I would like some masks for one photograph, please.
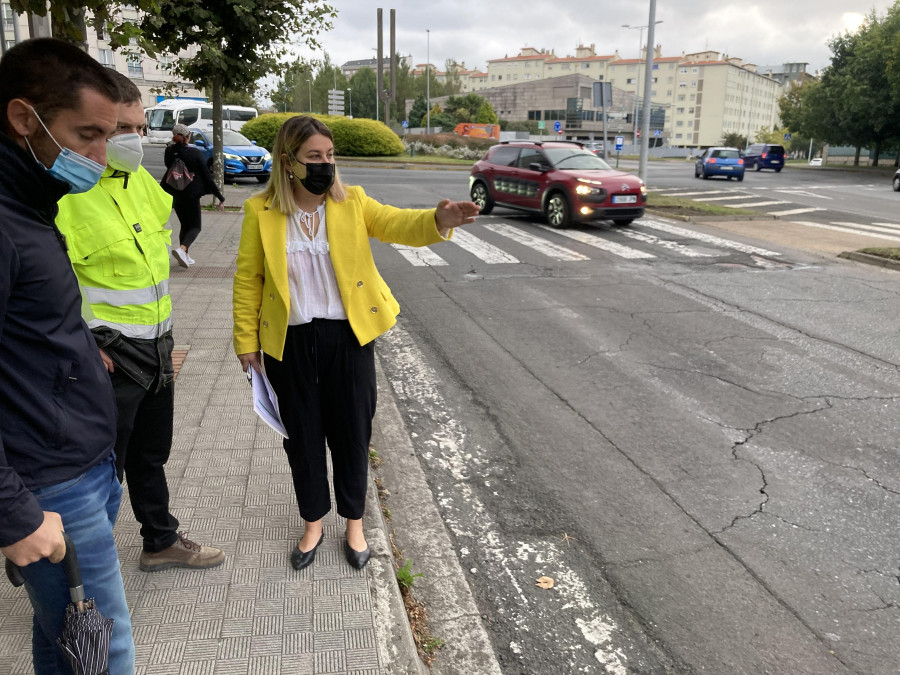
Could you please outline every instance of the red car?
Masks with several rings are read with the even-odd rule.
[[[545,215],[550,225],[557,228],[568,228],[572,223],[596,220],[611,220],[614,224],[624,226],[643,215],[647,200],[646,187],[641,179],[631,174],[613,169],[602,159],[575,142],[553,141],[542,142],[510,141],[497,144],[472,168],[470,176],[470,197],[486,216],[496,205]]]

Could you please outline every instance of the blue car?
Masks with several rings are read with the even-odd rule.
[[[710,147],[697,160],[695,166],[695,177],[707,179],[711,176],[724,176],[728,179],[735,178],[739,181],[743,181],[745,169],[744,160],[739,149],[731,147]]]
[[[224,166],[225,178],[254,177],[261,183],[266,182],[271,174],[272,163],[270,154],[267,150],[256,145],[255,141],[251,141],[238,132],[225,129],[223,138]],[[190,143],[204,154],[211,169],[212,166],[213,152],[212,133],[196,129],[191,129]]]

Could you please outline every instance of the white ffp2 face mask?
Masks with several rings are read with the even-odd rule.
[[[114,136],[107,140],[107,162],[114,169],[134,174],[140,168],[143,157],[143,149],[141,135],[137,133],[129,133]]]

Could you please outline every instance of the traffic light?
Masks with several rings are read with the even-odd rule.
[[[627,113],[626,116],[626,122],[627,124],[631,124],[633,121],[633,114],[631,113]]]

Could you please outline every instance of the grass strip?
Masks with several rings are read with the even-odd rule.
[[[871,247],[858,250],[861,253],[900,261],[900,248],[896,247]]]
[[[759,212],[745,209],[728,208],[717,204],[713,204],[682,197],[664,195],[651,191],[648,197],[648,210],[664,215],[729,216],[760,216]]]

